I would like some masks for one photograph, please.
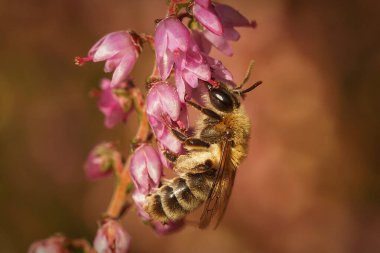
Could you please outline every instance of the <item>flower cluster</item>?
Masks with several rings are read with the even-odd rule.
[[[127,194],[130,193],[138,214],[144,222],[150,224],[157,234],[161,235],[173,232],[184,226],[184,220],[162,224],[151,219],[143,208],[147,196],[160,187],[165,168],[172,168],[173,164],[167,160],[166,155],[177,156],[185,152],[182,143],[173,133],[173,129],[186,134],[189,130],[186,101],[192,99],[202,104],[202,96],[206,91],[205,82],[213,84],[217,81],[227,82],[234,85],[232,75],[221,61],[210,56],[210,50],[214,47],[230,57],[233,52],[229,42],[239,40],[240,36],[235,27],[255,27],[256,23],[247,19],[232,7],[209,0],[170,0],[168,16],[157,21],[154,35],[139,34],[130,30],[112,32],[100,39],[89,51],[87,56],[74,58],[77,65],[83,65],[88,62],[105,62],[104,72],[113,74],[111,78],[102,80],[99,87],[93,93],[98,99],[97,106],[104,116],[104,125],[108,128],[112,128],[120,123],[126,123],[133,111],[137,115],[139,126],[132,144],[132,153],[127,157],[113,144],[109,142],[100,143],[92,149],[85,165],[85,173],[89,179],[98,179],[114,174],[118,182],[112,200],[95,238],[92,249],[86,242],[78,245],[85,252],[127,252],[130,244],[130,237],[118,221],[128,206]],[[145,97],[131,77],[131,73],[146,43],[154,49],[156,61],[152,74],[145,85],[148,90]],[[65,237],[57,236],[32,244],[28,252],[66,252],[67,241]]]

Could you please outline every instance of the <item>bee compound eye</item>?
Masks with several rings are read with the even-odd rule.
[[[233,110],[234,105],[233,101],[231,97],[225,90],[221,89],[215,89],[209,91],[210,100],[213,106],[220,111],[229,112]]]

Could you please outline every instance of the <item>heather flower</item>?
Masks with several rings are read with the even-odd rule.
[[[212,75],[213,78],[220,81],[232,81],[233,79],[233,77],[230,71],[225,67],[221,61],[206,55],[204,55],[205,58],[207,62],[211,69]]]
[[[190,32],[178,19],[174,18],[166,18],[158,23],[155,34],[155,45],[157,65],[162,79],[165,80],[169,77],[171,71],[174,63],[174,58],[182,53],[185,53],[188,49],[190,37]]]
[[[194,16],[198,21],[200,23],[206,28],[212,32],[218,35],[222,35],[223,33],[223,27],[219,18],[211,6],[211,0],[195,0],[194,3],[193,10],[193,14]]]
[[[131,159],[130,172],[135,187],[140,193],[147,194],[154,188],[158,188],[162,174],[162,164],[158,152],[151,146],[147,144],[143,144],[137,148],[133,154]]]
[[[104,114],[105,118],[104,123],[107,128],[112,128],[117,124],[122,122],[126,122],[129,116],[133,110],[133,102],[128,96],[127,84],[124,82],[120,83],[117,87],[112,87],[110,80],[104,78],[101,83],[101,91],[99,96],[98,105],[100,111]]]
[[[97,62],[101,61],[105,61],[104,71],[108,73],[109,72],[114,72],[112,77],[111,86],[115,86],[121,82],[126,80],[131,71],[135,64],[139,55],[139,46],[140,46],[132,36],[130,32],[126,31],[119,31],[117,32],[109,33],[102,38],[90,49],[87,57],[83,58],[77,57],[76,62],[79,66],[89,61]]]
[[[229,41],[236,41],[240,39],[240,35],[235,29],[235,27],[250,27],[254,28],[256,25],[255,21],[250,21],[233,8],[227,5],[219,4],[215,3],[214,9],[222,24],[223,30],[223,35],[214,32],[210,29],[203,32],[203,37],[219,50],[230,57],[233,53],[232,49],[228,42]],[[209,54],[210,47],[204,39],[197,39],[202,42],[202,48],[204,53]]]
[[[91,151],[86,161],[85,166],[85,171],[87,178],[92,179],[99,179],[107,176],[111,174],[115,163],[115,156],[119,155],[116,150],[113,144],[109,143],[101,143],[94,147]]]
[[[132,193],[132,198],[135,204],[137,211],[138,214],[143,221],[149,221],[150,219],[150,217],[148,213],[146,213],[144,209],[145,199],[147,195],[148,194],[141,193],[140,191],[136,190]]]
[[[187,114],[179,99],[178,95],[174,87],[165,82],[158,82],[153,85],[149,91],[146,101],[148,120],[155,135],[160,144],[174,153],[179,153],[182,148],[181,142],[174,136],[169,128],[172,124],[176,125],[182,129],[186,129],[188,127]]]
[[[175,77],[178,95],[181,101],[184,102],[186,95],[189,100],[190,89],[198,87],[198,79],[206,81],[210,79],[211,76],[209,67],[205,61],[198,46],[191,37],[188,29],[176,18],[168,18],[163,20],[157,25],[155,37],[155,41],[157,65],[162,79],[165,80],[168,78],[173,67],[175,64]]]
[[[69,253],[70,251],[65,248],[65,243],[66,239],[62,236],[51,236],[53,237],[35,242],[29,247],[28,252],[29,253]]]
[[[95,249],[97,253],[126,253],[129,248],[131,239],[129,235],[123,228],[119,223],[113,220],[107,220],[98,230],[93,244]]]
[[[158,235],[165,235],[176,232],[184,227],[185,223],[184,220],[180,220],[173,222],[169,222],[165,224],[159,223],[161,222],[152,221],[151,224],[153,228]]]

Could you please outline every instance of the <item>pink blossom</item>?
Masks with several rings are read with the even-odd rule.
[[[223,33],[223,27],[219,18],[211,6],[211,1],[209,0],[195,0],[193,8],[193,13],[195,18],[206,28],[212,32],[218,35],[222,35]]]
[[[162,20],[156,28],[155,41],[157,66],[159,70],[162,79],[166,80],[169,76],[174,65],[175,65],[175,76],[178,94],[181,101],[184,102],[186,95],[189,100],[190,89],[198,87],[198,79],[204,80],[206,81],[210,79],[210,70],[202,55],[198,46],[192,38],[188,29],[177,19],[172,17]]]
[[[153,220],[151,224],[153,228],[158,235],[165,235],[170,234],[176,232],[184,227],[185,223],[184,220],[177,220],[179,221],[171,222],[166,223],[168,224],[163,224],[159,222],[154,221]]]
[[[130,173],[135,187],[140,193],[147,194],[154,188],[157,188],[159,185],[161,177],[163,172],[162,164],[158,152],[153,147],[147,144],[143,144],[135,150],[132,156],[131,160]]]
[[[156,138],[160,143],[164,147],[175,153],[179,153],[182,149],[182,143],[174,136],[169,128],[171,125],[177,126],[182,129],[186,129],[188,127],[187,114],[186,108],[181,103],[177,93],[173,86],[171,86],[166,82],[157,82],[150,89],[146,99],[148,119]]]
[[[126,253],[129,248],[131,239],[129,235],[123,228],[119,223],[113,220],[107,220],[98,230],[93,244],[95,249],[97,253]]]
[[[175,77],[177,89],[178,94],[181,101],[183,102],[187,99],[191,99],[191,90],[198,87],[198,79],[205,81],[210,80],[211,76],[210,69],[206,61],[202,55],[200,50],[198,46],[192,38],[189,42],[190,46],[188,50],[185,55],[179,55],[175,60],[176,67],[175,70]]]
[[[105,61],[104,72],[114,72],[112,78],[111,85],[114,86],[123,81],[125,81],[135,64],[139,55],[139,51],[138,49],[140,45],[137,43],[128,31],[119,31],[117,32],[109,33],[99,40],[89,51],[88,56],[83,58],[77,57],[76,62],[79,66],[89,61],[97,62],[101,61]]]
[[[222,24],[223,30],[223,34],[221,35],[210,30],[205,30],[203,33],[204,38],[208,41],[219,50],[230,57],[233,53],[232,49],[228,42],[229,41],[236,41],[240,39],[240,35],[235,29],[235,27],[256,27],[256,21],[250,21],[233,8],[227,5],[219,4],[215,3],[215,11],[220,20]],[[209,45],[202,39],[203,46],[202,48],[207,50],[202,52],[209,53]],[[198,41],[202,41],[199,38]]]
[[[65,248],[65,243],[66,239],[62,236],[53,236],[47,239],[35,242],[29,247],[28,252],[29,253],[67,253],[71,252],[69,250]]]
[[[114,166],[114,158],[117,153],[115,149],[113,144],[109,143],[101,143],[94,147],[91,151],[86,161],[85,166],[85,171],[87,178],[94,180],[94,179],[98,179],[106,177],[111,174]]]
[[[150,216],[149,215],[144,209],[145,199],[147,195],[148,194],[141,193],[141,192],[137,190],[134,190],[133,194],[132,192],[132,199],[134,200],[137,211],[138,214],[143,221],[148,221],[150,220]]]
[[[189,44],[190,37],[190,33],[188,29],[176,18],[171,17],[163,20],[159,22],[156,28],[155,37],[155,44],[157,65],[162,79],[165,80],[169,77],[171,71],[174,63],[174,57],[178,55],[187,51]]]
[[[104,123],[107,128],[112,128],[117,124],[122,122],[126,122],[129,116],[133,110],[133,105],[132,101],[128,96],[127,84],[125,82],[119,83],[118,87],[112,87],[110,80],[104,78],[101,83],[101,92],[99,96],[98,105],[100,111],[104,114],[105,118]]]

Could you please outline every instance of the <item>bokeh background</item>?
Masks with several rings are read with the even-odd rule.
[[[258,28],[254,30],[241,29],[242,39],[233,45],[235,54],[233,58],[225,57],[214,50],[213,55],[222,59],[238,81],[242,80],[249,61],[253,58],[256,62],[252,81],[262,79],[265,84],[248,96],[245,105],[253,123],[249,156],[239,169],[234,190],[225,219],[217,231],[202,231],[190,226],[178,233],[165,237],[159,237],[139,220],[133,210],[123,219],[123,224],[133,239],[130,252],[260,252],[264,253],[299,252],[380,252],[380,105],[380,64],[379,1],[359,0],[338,1],[264,0],[226,1],[220,1],[232,5],[248,17],[258,20]],[[85,179],[82,167],[89,150],[97,143],[104,140],[116,140],[125,151],[136,127],[136,122],[110,130],[104,129],[102,116],[96,109],[96,101],[88,96],[88,90],[97,86],[102,75],[102,64],[90,64],[80,68],[73,64],[74,55],[84,55],[93,43],[108,32],[131,28],[139,32],[154,33],[153,20],[165,16],[165,0],[104,0],[0,0],[0,233],[0,252],[25,252],[32,241],[60,232],[72,237],[82,237],[92,240],[96,230],[98,217],[107,207],[113,188],[112,178],[92,183]],[[137,83],[141,84],[151,70],[153,56],[150,49],[146,47],[133,74]]]

